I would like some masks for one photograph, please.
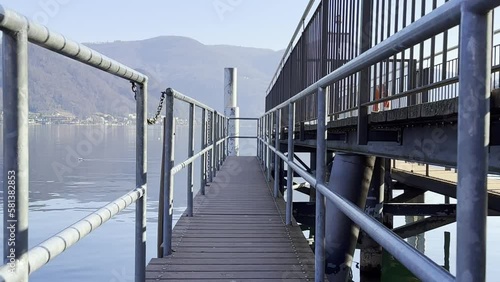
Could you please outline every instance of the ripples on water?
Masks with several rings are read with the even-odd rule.
[[[126,193],[135,187],[135,126],[104,126],[32,125],[30,129],[30,195],[29,234],[31,247],[39,243],[63,229]],[[122,282],[133,281],[134,262],[135,206],[133,205],[31,276],[30,281],[78,282],[89,281]],[[147,254],[148,260],[156,256],[157,207],[162,141],[161,127],[148,127],[148,181]],[[451,271],[454,272],[455,251],[455,224],[428,233],[425,237],[425,251],[438,263],[443,264],[443,231],[451,231]],[[488,223],[489,228],[488,239],[489,246],[488,261],[489,281],[495,281],[490,277],[500,277],[500,271],[494,268],[493,262],[500,260],[498,250],[500,235],[499,221],[491,218]],[[186,207],[186,172],[181,172],[176,178],[174,219],[177,220]],[[82,142],[88,134],[102,133],[102,140],[85,149]],[[176,142],[176,163],[185,159],[187,155],[186,142]],[[186,128],[179,127],[176,134],[179,141],[187,137]],[[73,150],[80,150],[82,159],[67,159]],[[427,196],[428,201],[443,201],[439,196]],[[247,153],[254,153],[255,143],[249,143]],[[404,216],[394,221],[397,225],[404,224]],[[200,164],[196,161],[194,168],[197,176]],[[66,168],[63,172],[54,168],[61,168],[61,164]],[[200,140],[198,127],[195,139]],[[195,187],[198,188],[198,177],[195,177]],[[199,141],[194,148],[199,150]],[[359,261],[359,254],[354,260]]]

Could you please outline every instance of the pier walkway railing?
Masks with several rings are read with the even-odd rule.
[[[3,109],[4,113],[3,128],[3,167],[4,171],[3,192],[3,219],[4,233],[3,252],[4,264],[0,269],[0,281],[28,281],[30,274],[39,269],[105,223],[112,217],[131,205],[136,203],[135,228],[135,282],[145,281],[146,253],[146,208],[147,178],[147,137],[146,133],[147,115],[146,109],[147,101],[147,76],[105,56],[60,34],[53,32],[15,12],[0,7],[0,28],[3,32]],[[28,127],[28,46],[29,42],[95,68],[106,72],[137,85],[136,98],[136,184],[133,190],[31,249],[28,249],[29,176]]]
[[[364,231],[423,281],[485,281],[487,188],[486,183],[488,168],[488,144],[490,116],[489,104],[492,66],[492,10],[500,4],[499,0],[449,0],[437,8],[434,0],[432,12],[425,14],[425,1],[421,1],[423,15],[415,21],[415,8],[413,4],[412,23],[406,27],[406,19],[399,31],[396,23],[394,34],[385,36],[383,25],[385,10],[379,7],[380,1],[364,0],[360,1],[323,1],[319,6],[295,48],[289,55],[286,63],[281,65],[266,100],[267,111],[260,120],[259,155],[269,173],[273,157],[280,159],[288,166],[287,185],[287,224],[291,224],[293,171],[316,189],[316,222],[315,231],[316,281],[322,281],[325,270],[325,200],[331,202]],[[328,118],[355,111],[357,118],[357,146],[368,146],[368,122],[369,106],[402,98],[421,97],[425,91],[423,81],[415,88],[378,99],[371,99],[377,81],[396,74],[396,58],[405,62],[401,68],[401,80],[413,63],[405,61],[405,53],[409,48],[413,59],[413,46],[421,46],[420,58],[424,58],[423,45],[426,40],[431,40],[435,45],[435,37],[460,24],[458,60],[460,71],[457,78],[449,78],[445,68],[443,80],[425,87],[442,87],[458,81],[458,166],[457,246],[461,249],[457,254],[457,277],[452,276],[449,272],[412,247],[380,223],[355,205],[325,186],[326,122]],[[311,121],[316,124],[317,175],[311,175],[293,161],[295,127],[297,122]],[[280,133],[288,133],[288,157],[280,152]],[[335,35],[355,36],[351,51],[345,44],[349,39],[328,40]],[[341,87],[350,86],[351,96],[333,96]],[[278,191],[279,161],[275,161],[275,190]],[[351,23],[356,25],[349,28],[362,32],[349,35],[345,33]],[[347,52],[352,57],[340,58],[337,51]],[[399,16],[407,18],[407,1],[404,1],[404,12]],[[385,38],[377,39],[380,29]],[[342,22],[342,17],[356,20]],[[420,64],[420,77],[424,76]],[[304,100],[310,105],[305,109]],[[305,42],[313,42],[306,48]],[[276,144],[270,144],[274,136]],[[335,32],[331,25],[339,28]],[[341,107],[331,105],[333,101]],[[389,66],[393,66],[392,75]],[[447,62],[446,56],[442,61]]]

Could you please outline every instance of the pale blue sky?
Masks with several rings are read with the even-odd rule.
[[[164,35],[178,35],[190,37],[200,41],[205,44],[227,44],[243,46],[268,48],[278,50],[286,47],[309,0],[145,0],[141,1],[121,0],[1,0],[1,4],[6,7],[17,11],[79,42],[104,42],[118,40],[133,40],[144,39]]]

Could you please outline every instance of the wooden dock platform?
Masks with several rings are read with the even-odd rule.
[[[146,281],[210,281],[314,281],[314,255],[307,241],[296,223],[291,226],[285,226],[285,206],[282,198],[275,200],[256,157],[228,157],[214,181],[207,187],[205,196],[199,195],[195,196],[194,217],[182,216],[174,227],[172,246],[173,254],[167,258],[152,259],[147,268]]]

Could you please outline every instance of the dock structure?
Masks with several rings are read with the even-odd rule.
[[[354,250],[361,249],[360,274],[376,280],[383,278],[382,263],[387,254],[422,281],[486,281],[487,217],[500,214],[500,182],[489,175],[500,174],[500,46],[496,44],[500,29],[494,30],[493,11],[500,6],[500,0],[395,1],[391,0],[311,0],[267,90],[264,114],[260,117],[239,117],[236,101],[236,71],[228,76],[226,114],[170,88],[161,93],[165,108],[163,153],[158,211],[158,255],[146,267],[147,143],[147,125],[155,123],[159,117],[147,119],[148,80],[147,76],[0,6],[0,28],[3,32],[4,170],[10,180],[3,183],[4,205],[4,264],[0,269],[0,281],[29,281],[29,276],[130,205],[135,204],[135,281],[316,281],[345,282],[352,273]],[[136,140],[136,184],[131,191],[38,245],[28,249],[29,168],[28,131],[28,46],[30,42],[131,82],[137,105]],[[449,262],[442,266],[405,240],[453,222],[457,222],[455,274],[450,272]],[[174,227],[174,175],[187,169],[187,209]],[[188,140],[177,140],[173,102],[187,103],[189,130]],[[256,157],[239,157],[237,139],[257,138]],[[238,120],[257,120],[257,136],[239,136]],[[188,158],[182,162],[175,159],[175,142],[187,142]],[[426,204],[424,194],[428,191],[442,194],[444,203]],[[402,226],[393,226],[392,216],[410,216],[417,219]],[[199,194],[194,197],[194,162],[199,162]],[[294,202],[294,191],[309,195],[309,202]],[[201,136],[201,149],[195,153],[195,137]],[[16,248],[9,248],[9,237],[16,238]],[[303,230],[309,231],[313,244],[304,238]],[[201,132],[196,132],[196,120],[201,119]],[[301,159],[300,154],[309,154],[309,163]],[[456,174],[444,168],[456,168]]]
[[[224,281],[314,281],[314,255],[300,228],[295,224],[291,226],[285,225],[285,217],[284,202],[282,198],[275,199],[257,158],[253,157],[234,156],[227,159],[206,191],[205,195],[198,194],[195,198],[193,218],[184,214],[174,226],[172,240],[172,255],[164,258],[156,258],[151,260],[147,268],[146,281],[203,281],[207,280]]]

